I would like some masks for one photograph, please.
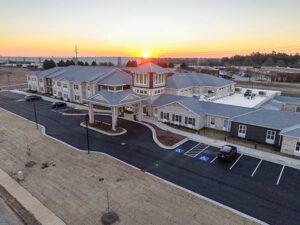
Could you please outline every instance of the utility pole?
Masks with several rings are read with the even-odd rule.
[[[37,115],[36,110],[36,106],[34,102],[33,105],[34,113],[36,125],[36,129],[38,129]]]
[[[85,120],[86,124],[86,134],[87,144],[88,154],[90,154],[90,150],[89,137],[89,130],[88,126],[89,120],[89,115],[86,115],[86,122]]]
[[[78,62],[78,49],[76,44],[75,47],[75,51],[74,49],[75,53],[75,55],[76,65]]]

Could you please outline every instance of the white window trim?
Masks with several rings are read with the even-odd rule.
[[[298,154],[300,154],[300,141],[296,141],[294,152]],[[297,148],[298,146],[299,148],[299,150],[297,150]],[[299,143],[299,146],[298,145]]]
[[[216,118],[214,117],[210,117],[209,123],[209,127],[214,128],[215,128],[216,122]],[[210,123],[212,122],[212,119],[214,119],[214,124]]]
[[[238,132],[238,137],[245,138],[246,137],[247,127],[246,125],[240,124],[239,123]],[[241,133],[240,131],[245,131]],[[241,128],[242,127],[244,128]]]
[[[276,135],[276,131],[272,130],[267,130],[266,135],[265,143],[266,142],[268,144],[274,144],[275,143]],[[272,139],[269,139],[268,136],[273,137]]]
[[[224,131],[228,131],[229,129],[229,120],[228,119],[224,119],[223,122],[223,129]],[[227,127],[225,127],[225,121],[227,121]]]

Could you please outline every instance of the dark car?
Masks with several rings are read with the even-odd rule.
[[[60,108],[65,107],[68,105],[64,102],[53,102],[51,106],[51,108]]]
[[[218,155],[218,159],[220,160],[229,162],[230,161],[236,156],[237,152],[237,148],[234,146],[230,145],[226,145],[224,146],[219,150]]]
[[[251,90],[247,89],[244,94],[245,97],[251,96],[252,92]]]
[[[40,100],[42,99],[41,96],[35,95],[29,95],[25,96],[25,101],[29,101],[27,102],[31,101]]]

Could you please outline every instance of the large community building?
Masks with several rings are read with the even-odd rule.
[[[89,114],[90,122],[94,122],[94,106],[101,106],[110,107],[112,114],[112,129],[116,128],[118,116],[123,115],[129,106],[137,116],[137,120],[143,120],[143,116],[149,116],[161,122],[184,127],[195,130],[199,130],[205,127],[226,132],[235,137],[276,146],[284,152],[289,154],[300,155],[300,113],[294,112],[285,112],[277,109],[272,110],[261,107],[246,107],[217,103],[219,99],[232,97],[235,93],[236,89],[233,81],[202,73],[175,73],[149,62],[135,68],[95,67],[74,66],[62,67],[57,67],[44,71],[34,72],[28,76],[28,86],[30,90],[46,94],[62,100],[89,105]],[[288,103],[280,101],[280,96],[272,96],[271,103],[287,107]]]

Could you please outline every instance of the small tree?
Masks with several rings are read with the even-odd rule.
[[[91,65],[94,66],[96,66],[97,65],[95,61],[93,61]]]
[[[187,69],[188,68],[188,64],[184,62],[183,62],[180,64],[180,68],[183,69]]]
[[[62,60],[60,60],[57,65],[57,66],[61,67],[65,67],[66,65],[66,63]]]
[[[86,62],[85,61],[84,66],[89,66],[89,64],[90,63]]]
[[[114,66],[114,64],[110,62],[109,61],[108,66]]]
[[[56,65],[54,61],[52,60],[45,60],[43,63],[43,67],[45,70],[50,69],[56,67]]]

